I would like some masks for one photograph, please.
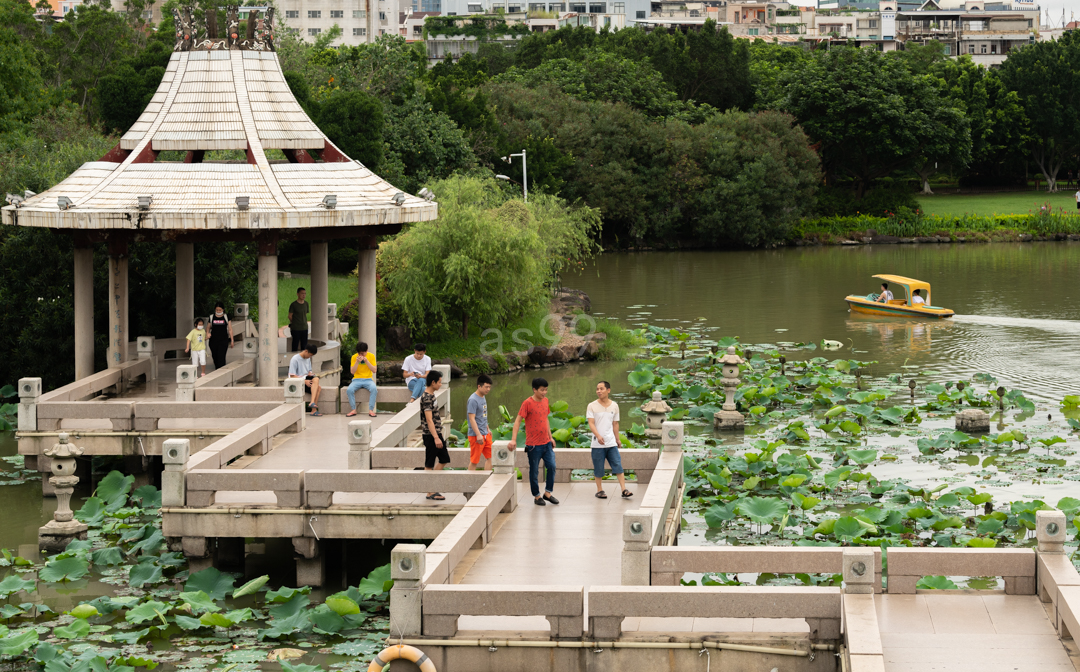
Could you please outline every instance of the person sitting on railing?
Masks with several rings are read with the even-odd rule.
[[[423,394],[426,384],[425,379],[427,374],[432,368],[432,362],[430,357],[426,355],[426,345],[418,342],[414,347],[414,355],[406,358],[402,365],[403,376],[411,393],[410,403],[416,400]]]
[[[347,396],[351,409],[345,417],[353,417],[357,415],[355,394],[358,390],[365,389],[369,392],[368,407],[368,415],[376,418],[377,387],[375,381],[375,376],[377,369],[377,363],[374,354],[368,351],[368,345],[364,342],[359,342],[356,347],[356,353],[351,357],[350,370],[353,378],[347,389]]]
[[[311,358],[317,353],[317,347],[313,344],[309,344],[301,352],[293,356],[290,362],[289,373],[289,378],[304,378],[305,387],[309,389],[311,395],[310,410],[313,417],[322,416],[317,407],[321,389],[319,378],[313,374]]]

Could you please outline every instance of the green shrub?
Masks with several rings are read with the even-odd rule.
[[[496,353],[492,356],[495,362],[495,373],[504,373],[509,370],[509,366],[505,356],[501,353]]]
[[[475,357],[461,362],[461,368],[469,375],[489,374],[493,372],[489,363],[483,357]]]

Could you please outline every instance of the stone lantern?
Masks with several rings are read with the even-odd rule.
[[[734,398],[736,389],[740,383],[739,377],[739,366],[744,360],[737,355],[734,347],[727,348],[727,352],[719,361],[722,367],[722,378],[721,383],[725,392],[725,401],[722,410],[714,414],[714,427],[723,430],[729,430],[740,429],[744,427],[744,417],[736,409]]]
[[[88,526],[76,520],[70,505],[71,496],[79,479],[75,474],[76,468],[76,457],[83,454],[83,449],[69,443],[67,433],[59,433],[58,442],[51,448],[44,450],[44,454],[51,459],[51,470],[53,474],[48,480],[54,487],[57,500],[57,508],[51,521],[39,529],[39,549],[53,553],[63,551],[72,539],[86,539]]]
[[[641,406],[641,410],[646,414],[646,437],[651,441],[659,441],[661,437],[662,424],[666,419],[666,414],[673,409],[663,400],[660,391],[654,391],[652,395],[652,399]]]

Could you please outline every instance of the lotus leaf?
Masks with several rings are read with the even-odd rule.
[[[227,628],[233,626],[234,622],[222,614],[216,613],[205,613],[199,619],[200,623],[206,626],[223,627]]]
[[[959,588],[956,584],[944,576],[925,576],[920,578],[916,585],[916,589],[931,589],[950,590]]]
[[[105,503],[101,498],[95,497],[90,497],[85,500],[82,507],[75,512],[75,518],[84,523],[91,525],[98,525],[104,520],[105,512]]]
[[[844,431],[850,434],[858,434],[862,432],[862,427],[857,423],[850,420],[846,420],[839,423],[839,428]]]
[[[971,494],[965,497],[967,501],[976,506],[990,502],[993,498],[992,494],[984,493],[978,493],[976,494]]]
[[[1003,522],[995,518],[989,518],[979,523],[976,530],[979,535],[993,535],[999,533],[1004,527]]]
[[[359,605],[354,601],[345,595],[338,593],[329,597],[325,600],[325,604],[337,614],[341,616],[360,613]]]
[[[0,639],[0,655],[7,657],[16,656],[22,654],[39,641],[38,631],[31,627],[6,636]],[[85,623],[85,621],[76,621],[78,622]]]
[[[266,601],[272,603],[282,603],[291,601],[297,594],[304,595],[310,593],[311,588],[308,586],[297,588],[283,587],[279,589],[268,591],[266,595]]]
[[[144,562],[132,566],[129,573],[129,585],[133,587],[140,587],[148,583],[156,583],[163,580],[162,568],[153,562]]]
[[[202,623],[200,619],[182,615],[177,615],[174,619],[177,625],[186,630],[195,630],[204,627],[208,627]]]
[[[22,579],[17,575],[13,574],[4,578],[0,583],[0,597],[6,598],[11,595],[18,592],[32,592],[36,590],[36,583],[32,580]]]
[[[877,459],[878,454],[878,450],[849,450],[845,452],[849,459],[858,464],[863,465],[867,465],[873,462]]]
[[[1063,497],[1058,501],[1057,508],[1066,512],[1074,512],[1080,509],[1080,499],[1069,497]],[[2,592],[3,586],[3,582],[0,582],[0,592]]]
[[[94,496],[104,500],[106,511],[115,511],[126,505],[134,479],[133,475],[124,475],[114,469],[99,482],[94,492]]]
[[[940,507],[954,507],[959,506],[959,498],[954,493],[949,493],[938,498],[933,502]]]
[[[795,488],[800,486],[807,480],[808,476],[801,474],[794,474],[787,477],[781,481],[780,485],[787,487]]]
[[[928,509],[919,507],[915,507],[907,510],[905,513],[905,517],[916,520],[933,517],[933,512]]]
[[[114,642],[124,643],[129,645],[138,643],[143,638],[149,634],[151,628],[146,628],[139,630],[132,630],[120,632],[113,632],[108,637]]]
[[[341,631],[345,626],[345,620],[325,603],[308,612],[308,616],[316,631],[332,634]]]
[[[952,517],[943,518],[934,522],[931,526],[933,530],[940,531],[952,528],[958,528],[962,529],[964,527],[964,523],[963,519],[957,516],[950,516]]]
[[[290,663],[282,659],[279,663],[284,672],[322,672],[322,667],[315,665],[311,665],[299,663],[295,664]]]
[[[221,572],[215,568],[210,567],[189,576],[184,588],[185,591],[202,591],[214,599],[224,599],[228,593],[233,590],[234,578]]]
[[[108,547],[95,550],[91,553],[91,560],[94,565],[100,565],[113,566],[123,563],[123,556],[120,548],[113,546]]]
[[[787,507],[779,498],[771,497],[752,497],[739,501],[738,510],[757,524],[768,524],[782,516],[787,511]]]
[[[87,619],[91,617],[99,615],[97,608],[91,604],[83,603],[72,609],[69,613],[73,616],[79,619]]]
[[[760,477],[755,476],[746,479],[743,484],[743,488],[746,490],[752,490],[757,487],[761,480]]]
[[[994,539],[979,537],[969,539],[965,544],[970,547],[981,548],[991,548],[997,546],[997,541]]]
[[[135,501],[144,509],[156,509],[161,507],[161,492],[155,487],[151,485],[143,485],[133,491],[130,497]]]
[[[53,631],[54,636],[63,639],[84,639],[90,632],[90,625],[86,620],[78,618],[67,626],[56,627]]]
[[[853,517],[845,516],[836,520],[832,531],[833,535],[839,538],[853,538],[861,536],[867,532],[867,529],[860,521]]]
[[[138,624],[157,618],[161,621],[162,625],[168,625],[165,616],[169,609],[169,605],[153,600],[148,600],[129,610],[125,616],[125,620],[131,623]]]
[[[734,519],[737,502],[729,502],[728,504],[722,505],[713,505],[704,511],[704,519],[709,528],[722,528],[726,522]]]
[[[87,574],[89,565],[87,561],[81,558],[73,557],[69,557],[52,561],[46,564],[38,573],[39,579],[51,583],[62,581],[70,581],[78,579]]]
[[[182,592],[179,597],[190,611],[195,614],[200,614],[206,612],[213,612],[220,611],[221,607],[215,603],[213,599],[203,591],[194,591]]]
[[[803,510],[810,510],[819,504],[822,500],[818,498],[810,496],[805,496],[797,492],[793,492],[791,496],[794,503]]]
[[[569,408],[568,402],[561,400],[551,403],[550,408],[551,413],[559,413],[566,412]],[[674,382],[674,378],[672,378],[672,382]]]
[[[239,588],[233,591],[232,597],[236,598],[250,594],[256,593],[261,587],[267,583],[269,579],[268,575],[264,575],[249,581]]]
[[[365,596],[376,596],[389,591],[393,585],[389,563],[375,569],[364,579],[359,583],[357,587],[360,593]]]

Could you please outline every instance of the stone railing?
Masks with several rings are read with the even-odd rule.
[[[704,546],[671,547],[654,547],[651,552],[651,584],[677,586],[685,573],[725,573],[729,574],[754,573],[793,574],[797,573],[818,574],[842,574],[845,549],[840,547]],[[882,575],[881,548],[868,548],[874,555],[875,592],[882,593]]]
[[[1003,577],[1006,594],[1031,595],[1036,594],[1036,554],[1033,549],[1009,548],[920,548],[890,547],[887,551],[888,573],[887,590],[888,594],[915,594],[918,580],[929,575],[991,577]]]
[[[263,414],[192,456],[186,463],[186,468],[189,472],[195,470],[214,470],[223,468],[233,460],[245,454],[259,455],[266,454],[269,450],[272,439],[278,434],[286,431],[295,432],[302,431],[305,421],[303,407],[297,404],[280,404],[271,410]],[[237,404],[244,403],[256,404],[260,402],[232,402]],[[236,471],[237,476],[248,471]]]
[[[332,506],[335,493],[382,493],[443,492],[473,494],[482,489],[490,475],[486,472],[469,472],[435,471],[431,472],[368,470],[306,470],[304,480],[305,505],[309,508],[326,508]]]
[[[487,585],[432,585],[424,587],[422,601],[422,632],[406,631],[405,635],[422,635],[426,637],[452,638],[458,633],[458,620],[462,615],[515,617],[541,615],[550,622],[551,639],[581,639],[584,633],[584,604],[585,590],[583,586]],[[395,612],[391,593],[391,632],[402,631],[402,623],[395,622],[394,615],[403,613],[401,609]]]
[[[375,469],[413,469],[424,461],[424,448],[379,448],[373,450],[371,456],[371,467]],[[621,450],[622,464],[625,470],[634,472],[638,484],[649,484],[660,454],[658,450],[652,449]],[[555,480],[561,483],[570,482],[572,470],[592,470],[591,449],[555,448],[557,466]],[[447,468],[464,468],[468,465],[470,452],[468,448],[449,448],[450,460]],[[528,457],[523,449],[513,450],[514,466],[523,470],[528,470]]]
[[[651,580],[651,552],[654,547],[674,544],[681,522],[681,511],[684,482],[682,445],[683,439],[683,424],[679,422],[663,422],[661,429],[661,441],[662,449],[638,508],[624,513],[622,522],[624,543],[621,565],[622,585],[649,585]]]
[[[212,427],[215,420],[256,418],[282,405],[280,388],[276,392],[277,402],[185,402],[122,400],[96,401],[74,401],[44,402],[36,404],[36,431],[59,431],[63,421],[68,429],[88,429],[90,423],[80,426],[78,421],[107,421],[113,431],[125,431],[146,432],[159,430],[159,420],[186,420],[197,421],[201,427]]]
[[[224,387],[233,386],[237,383],[246,381],[254,382],[257,375],[257,359],[253,356],[230,362],[224,366],[209,373],[205,376],[196,379],[192,385],[193,389],[197,391],[201,388]]]

